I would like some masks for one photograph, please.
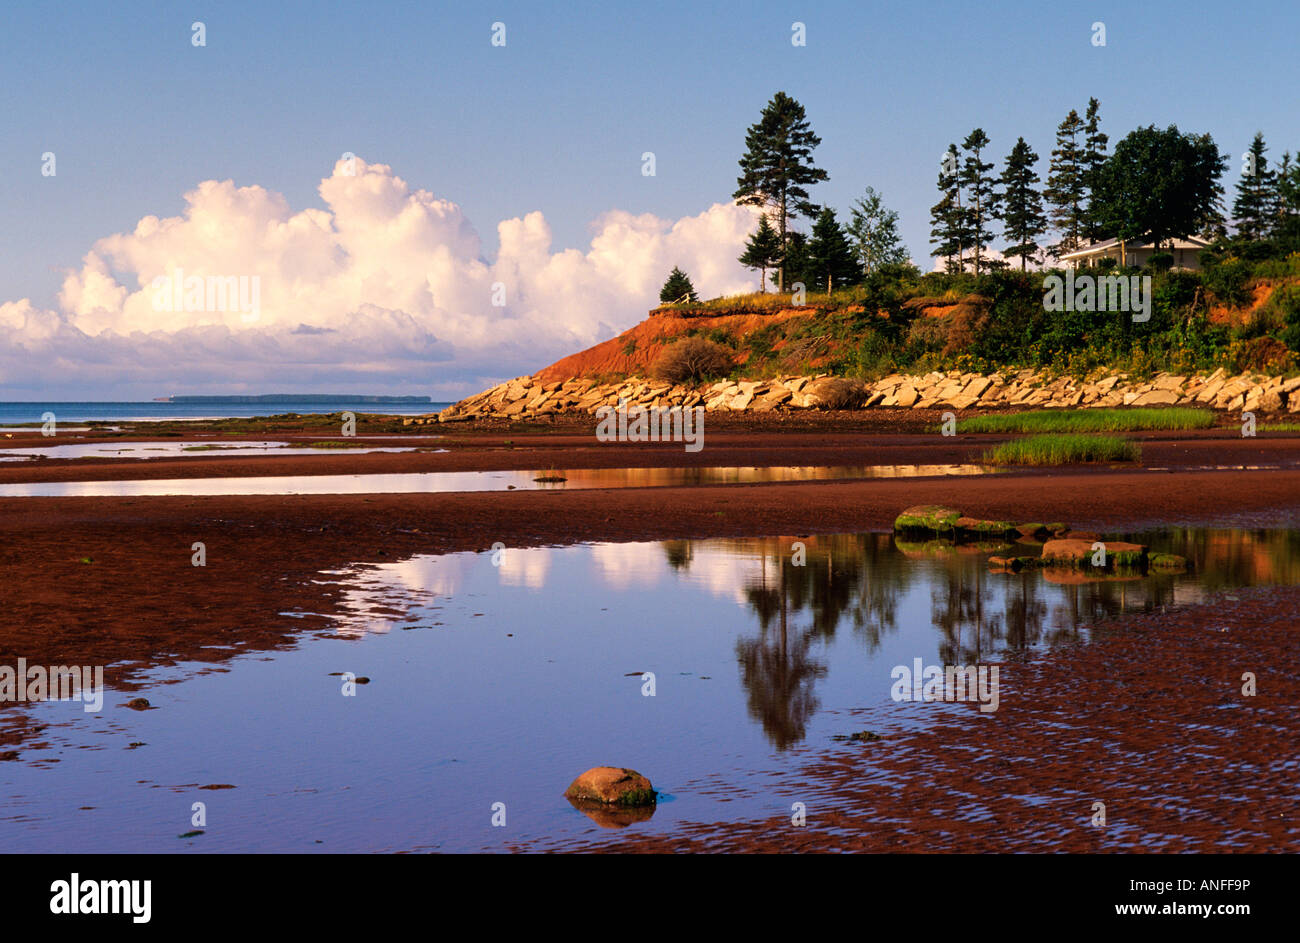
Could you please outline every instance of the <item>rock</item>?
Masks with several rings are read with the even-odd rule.
[[[1173,389],[1155,389],[1140,396],[1133,402],[1133,406],[1164,405],[1175,405],[1180,397]]]
[[[576,802],[588,802],[625,807],[641,807],[655,804],[657,794],[646,777],[632,769],[609,767],[594,767],[577,777],[570,785],[565,793],[566,798]]]
[[[1043,546],[1042,559],[1045,564],[1065,564],[1073,566],[1090,566],[1095,551],[1092,546],[1098,542],[1104,544],[1106,567],[1139,567],[1146,557],[1146,546],[1118,541],[1093,541],[1071,537],[1049,540]]]
[[[1017,525],[1015,529],[1022,537],[1033,537],[1044,536],[1050,531],[1046,526],[1040,523],[1028,523]]]
[[[957,520],[962,517],[961,512],[955,509],[934,505],[925,505],[905,508],[895,520],[895,530],[906,531],[926,531],[937,533],[952,531]]]
[[[962,536],[983,537],[1001,537],[1015,532],[1015,525],[1009,522],[979,519],[963,516],[954,521],[954,527]]]
[[[1152,555],[1149,560],[1149,566],[1156,569],[1173,570],[1187,570],[1188,562],[1185,557],[1175,554],[1161,553]]]

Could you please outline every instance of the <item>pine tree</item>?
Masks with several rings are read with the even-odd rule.
[[[1300,218],[1300,162],[1292,164],[1292,156],[1289,151],[1284,153],[1276,175],[1276,211],[1272,232],[1275,237],[1283,236],[1292,232]]]
[[[826,291],[828,295],[835,286],[849,284],[859,279],[859,267],[852,248],[832,209],[828,207],[822,209],[813,226],[807,245],[807,271],[812,280],[812,289]]]
[[[930,213],[932,224],[931,239],[936,255],[946,258],[946,268],[950,273],[963,270],[964,264],[964,220],[961,210],[959,181],[956,171],[958,163],[958,152],[955,144],[950,144],[943,161],[938,179],[938,187],[943,195],[940,201],[931,208]]]
[[[981,161],[981,152],[990,142],[983,129],[975,128],[963,143],[966,156],[959,174],[960,181],[967,191],[968,199],[964,230],[971,242],[974,253],[974,271],[977,277],[980,273],[981,255],[992,235],[989,224],[1000,215],[999,199],[995,189],[995,179],[990,173],[995,164]]]
[[[818,207],[810,201],[807,186],[829,179],[827,171],[813,166],[812,151],[822,140],[811,131],[803,105],[783,92],[777,92],[762,112],[759,121],[749,127],[746,137],[746,151],[739,162],[742,172],[733,198],[742,204],[769,207],[775,210],[783,255],[788,241],[789,221],[801,216],[812,218],[818,213]],[[779,285],[784,289],[784,267],[779,268]]]
[[[864,196],[855,202],[851,209],[851,220],[846,229],[853,242],[855,251],[863,275],[869,276],[886,264],[902,263],[908,261],[908,253],[901,243],[897,230],[898,212],[885,208],[881,196],[871,187],[867,187]]]
[[[1052,151],[1048,178],[1043,194],[1049,206],[1049,216],[1055,228],[1062,236],[1061,240],[1050,249],[1056,259],[1078,248],[1082,231],[1082,209],[1086,185],[1082,154],[1077,139],[1085,125],[1073,108],[1057,130],[1056,148]]]
[[[1233,204],[1233,211],[1239,235],[1249,240],[1259,240],[1269,235],[1275,226],[1277,196],[1276,189],[1277,178],[1275,173],[1268,169],[1268,161],[1265,155],[1267,148],[1262,133],[1257,132],[1247,153],[1244,166],[1236,187],[1237,194]]]
[[[1089,200],[1082,213],[1081,230],[1084,236],[1091,241],[1096,242],[1104,238],[1105,234],[1097,217],[1092,211],[1090,196],[1107,157],[1106,152],[1109,136],[1099,130],[1099,102],[1094,96],[1089,102],[1085,115],[1084,142],[1080,158],[1080,163],[1084,177],[1083,184],[1089,195]]]
[[[1004,233],[1011,244],[1002,253],[1008,257],[1020,256],[1022,271],[1026,270],[1028,260],[1036,260],[1038,245],[1035,238],[1046,231],[1046,219],[1043,213],[1041,195],[1035,187],[1040,178],[1033,168],[1040,158],[1021,136],[1006,159],[1006,166],[1000,178],[1003,186],[1002,192]]]
[[[684,301],[697,302],[698,298],[691,282],[686,273],[675,265],[662,288],[659,295],[660,302],[664,304],[672,304]]]
[[[802,232],[793,229],[788,235],[781,264],[787,278],[787,287],[792,289],[795,282],[802,282],[806,287],[813,279],[810,274],[807,236]]]
[[[761,270],[760,291],[765,292],[765,278],[767,269],[774,267],[779,264],[781,257],[781,243],[780,236],[770,224],[765,213],[760,218],[758,229],[747,242],[745,252],[737,259],[748,268]]]

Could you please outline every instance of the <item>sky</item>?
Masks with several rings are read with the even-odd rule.
[[[821,142],[813,158],[831,177],[811,194],[844,217],[868,185],[900,214],[900,231],[914,261],[929,270],[929,213],[944,148],[982,126],[1000,163],[1020,135],[1039,152],[1043,177],[1058,123],[1095,95],[1110,142],[1147,123],[1209,133],[1234,158],[1225,181],[1230,191],[1253,133],[1263,131],[1273,158],[1300,148],[1299,4],[1279,2],[733,3],[124,3],[7,4],[0,14],[1,216],[7,230],[0,266],[0,399],[135,399],[179,393],[352,392],[462,397],[615,335],[643,318],[673,264],[685,268],[704,297],[757,289],[757,275],[737,263],[754,214],[731,203],[746,129],[778,89],[801,101]],[[243,300],[185,296],[186,279],[245,279]],[[793,45],[793,23],[803,23],[806,45]],[[504,24],[504,45],[493,45],[494,23]],[[194,46],[196,20],[207,44]]]

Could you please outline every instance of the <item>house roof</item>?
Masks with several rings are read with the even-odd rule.
[[[1112,239],[1101,242],[1091,244],[1061,256],[1061,260],[1088,257],[1120,247],[1120,239]],[[1209,247],[1210,243],[1197,237],[1187,237],[1165,241],[1165,247],[1174,249],[1191,250],[1197,250]],[[1151,243],[1146,241],[1131,240],[1126,242],[1125,249],[1131,251],[1151,248]]]

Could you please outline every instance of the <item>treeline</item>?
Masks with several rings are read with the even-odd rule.
[[[1197,236],[1213,244],[1206,266],[1227,260],[1281,258],[1300,250],[1300,158],[1286,151],[1277,165],[1271,164],[1262,132],[1257,134],[1243,158],[1229,219],[1225,212],[1222,179],[1230,161],[1209,135],[1147,125],[1129,133],[1108,153],[1109,136],[1101,130],[1100,103],[1091,97],[1082,116],[1072,108],[1058,127],[1044,180],[1039,173],[1040,157],[1022,135],[998,164],[989,135],[977,127],[943,154],[938,179],[940,199],[931,209],[931,245],[950,273],[986,274],[1012,265],[1051,264],[1089,243],[1110,239],[1161,245],[1175,238]],[[908,254],[898,235],[898,215],[871,186],[851,206],[848,220],[841,223],[833,209],[813,203],[809,188],[830,178],[812,156],[821,139],[813,132],[802,104],[778,91],[747,131],[734,200],[764,210],[739,260],[760,274],[760,289],[766,292],[769,272],[779,292],[797,283],[819,292],[863,283],[877,273],[907,269]],[[688,277],[677,269],[660,296],[667,303],[694,296]],[[808,235],[791,227],[800,217],[813,221]],[[1151,267],[1172,264],[1172,257],[1158,252]]]

